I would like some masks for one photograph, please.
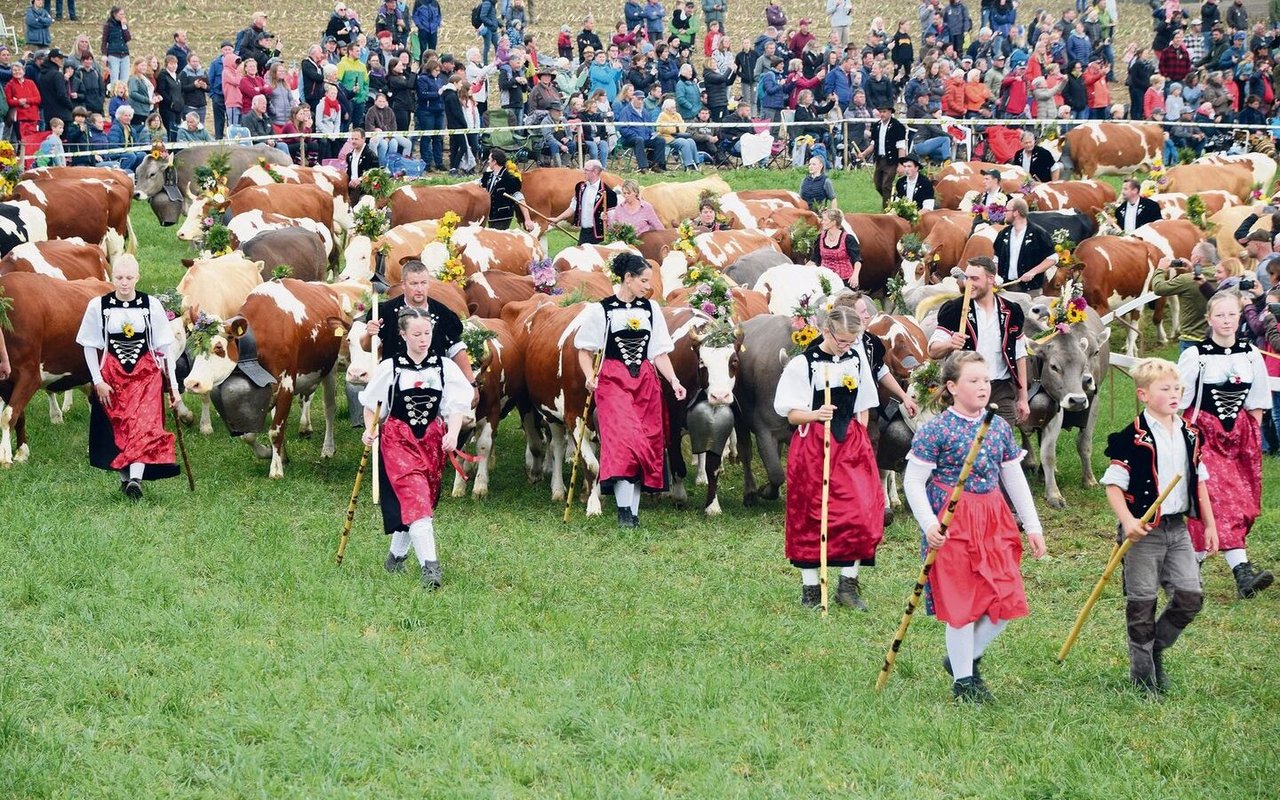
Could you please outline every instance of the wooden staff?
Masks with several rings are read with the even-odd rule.
[[[380,335],[376,333],[371,336],[370,353],[375,370],[380,362],[379,358],[380,352]],[[372,469],[374,475],[378,475],[380,449],[378,439],[375,439],[371,447]],[[379,323],[379,304],[376,291],[374,291],[371,306],[371,321]],[[373,503],[380,504],[380,480],[371,480],[371,495]]]
[[[529,212],[537,216],[557,229],[574,239],[575,242],[580,243],[578,233],[570,228],[565,227],[562,222],[557,222],[552,220],[540,212],[512,196],[504,192],[504,196],[516,203]]]
[[[876,691],[882,690],[887,681],[920,599],[926,582],[937,557],[938,548],[930,547],[906,606],[903,616],[894,639],[887,653],[876,682]],[[964,486],[971,471],[982,443],[999,407],[992,403],[988,408],[977,430],[939,523],[939,534],[945,536],[964,490]]]
[[[1134,543],[1134,541],[1126,537],[1122,542],[1115,545],[1102,575],[1078,615],[1074,625],[1058,654],[1057,659],[1058,664],[1063,663],[1081,631],[1084,624],[1112,575]],[[1150,522],[1172,490],[1183,477],[1180,473],[1174,475],[1172,479],[1140,519],[1140,524],[1145,525]]]
[[[828,614],[828,542],[831,457],[831,420],[826,420],[823,425],[823,470],[821,504],[820,537],[820,573],[821,609],[824,619]],[[831,405],[830,369],[828,365],[824,370],[824,405]]]
[[[589,416],[594,395],[594,391],[588,391],[582,414],[578,421],[575,432],[575,457],[572,465],[570,481],[566,497],[566,503],[562,521],[567,524],[569,520],[572,506],[578,466],[582,459],[582,445],[586,428],[586,420]],[[593,374],[596,378],[598,387],[598,374],[605,350],[601,348],[596,354],[593,363]]]
[[[962,302],[959,325],[966,339],[968,338],[968,314],[971,303],[972,297],[971,285],[966,276],[964,280],[964,292]]]
[[[366,445],[363,449],[350,498],[336,556],[336,565],[342,565],[353,522],[363,475],[370,458],[371,446]],[[378,401],[375,410],[375,416],[373,432],[375,443],[379,432],[382,401]],[[372,480],[377,483],[377,476],[375,475]]]
[[[181,422],[178,418],[175,405],[180,398],[175,389],[169,385],[168,370],[162,366],[161,370],[163,378],[163,391],[170,394],[172,401],[169,405],[175,428],[175,436],[178,449],[186,473],[189,491],[195,492],[195,483],[189,460],[188,454],[185,446],[184,435]]]

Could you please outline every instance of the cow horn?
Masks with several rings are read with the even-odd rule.
[[[185,192],[186,196],[190,201],[195,202],[197,199],[193,194],[190,189],[190,182],[188,182],[185,188]]]
[[[967,278],[966,273],[957,266],[951,268],[950,276],[960,282],[964,282]]]

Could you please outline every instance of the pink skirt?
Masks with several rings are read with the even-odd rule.
[[[666,437],[666,414],[661,385],[656,370],[648,360],[642,364],[638,376],[633,378],[621,361],[606,358],[601,366],[595,400],[597,425],[600,441],[600,482],[603,490],[610,491],[617,480],[638,481],[646,492],[660,492],[665,490],[664,461]]]
[[[1020,568],[1022,545],[1016,523],[1001,493],[995,490],[983,494],[964,492],[958,504],[944,543],[939,550],[929,577],[929,585],[934,613],[941,620],[955,627],[963,626],[987,615],[994,621],[1008,620],[1026,616],[1028,609]]]
[[[1226,431],[1216,416],[1200,412],[1194,424],[1201,432],[1201,459],[1210,474],[1206,487],[1211,501],[1221,551],[1244,548],[1245,541],[1253,523],[1260,514],[1262,470],[1261,457],[1260,427],[1251,415],[1242,410],[1231,431]],[[1204,551],[1204,525],[1200,520],[1188,518],[1187,525],[1196,551]],[[1189,423],[1193,412],[1185,415]]]

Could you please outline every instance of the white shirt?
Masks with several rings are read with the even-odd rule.
[[[434,369],[401,369],[399,373],[399,390],[413,389],[416,384],[441,391],[439,415],[447,424],[449,417],[458,414],[467,415],[471,410],[472,386],[455,362],[449,358],[440,358],[442,385]],[[371,411],[376,410],[378,402],[382,403],[381,418],[386,419],[392,407],[388,401],[392,377],[395,372],[394,359],[385,359],[377,365],[373,378],[359,394],[358,398],[361,405]]]
[[[647,346],[646,359],[651,360],[674,351],[674,344],[661,308],[652,300],[648,300],[652,323],[642,314],[636,314],[634,309],[621,308],[611,310],[607,320],[603,305],[598,302],[587,303],[574,322],[577,327],[573,343],[577,349],[593,352],[605,348],[608,331],[620,331],[631,326],[630,321],[635,318],[639,329],[649,329],[650,335]]]
[[[1160,508],[1161,515],[1185,513],[1190,510],[1187,456],[1182,434],[1183,422],[1180,417],[1174,416],[1174,424],[1170,430],[1155,422],[1145,410],[1142,415],[1145,426],[1152,434],[1155,443],[1158,492],[1163,492],[1175,475],[1182,475],[1183,479],[1167,496]],[[1114,485],[1126,492],[1129,488],[1129,469],[1113,462],[1105,472],[1101,480],[1102,485]],[[1197,468],[1197,477],[1201,480],[1208,480],[1209,474],[1202,461]]]
[[[992,310],[988,313],[981,303],[975,302],[973,306],[977,322],[977,338],[974,349],[983,356],[989,366],[989,376],[992,381],[1010,379],[1010,374],[1006,365],[1001,344],[1001,334],[998,312],[993,303]]]
[[[351,168],[349,177],[353,180],[358,180],[360,176],[359,173],[359,162],[364,148],[363,147],[358,151],[353,149],[350,153],[350,164]]]
[[[1030,173],[1033,153],[1023,150],[1022,153],[1022,168]]]
[[[593,210],[599,193],[600,182],[588,183],[584,186],[581,204],[575,208],[579,222],[579,228],[594,228]],[[573,202],[577,202],[576,198]]]
[[[1126,203],[1124,213],[1124,218],[1122,222],[1123,229],[1125,233],[1130,233],[1135,230],[1137,226],[1136,221],[1136,217],[1138,210],[1138,204],[1136,201],[1131,203]]]
[[[798,409],[814,410],[814,394],[824,390],[828,384],[833,387],[840,386],[846,376],[852,376],[857,383],[857,392],[853,408],[855,415],[878,405],[878,391],[875,378],[861,341],[853,345],[858,358],[845,357],[840,361],[820,363],[822,368],[811,372],[807,359],[802,355],[795,356],[786,365],[775,392],[774,407],[776,413],[785,418],[790,411]]]
[[[1018,278],[1018,266],[1021,248],[1023,245],[1027,228],[1024,224],[1020,232],[1015,224],[1011,229],[1007,275],[1007,280],[1013,280]]]
[[[887,144],[886,139],[888,131],[888,123],[882,121],[879,126],[878,135],[878,143],[877,154],[881,156],[887,155]]]
[[[1178,366],[1184,390],[1180,400],[1180,408],[1187,409],[1195,402],[1201,380],[1205,384],[1236,383],[1251,383],[1243,405],[1244,410],[1268,409],[1272,407],[1267,373],[1263,358],[1256,348],[1251,347],[1247,353],[1217,354],[1201,355],[1198,348],[1193,347],[1183,351],[1179,357]],[[1204,361],[1204,371],[1200,371],[1200,361]]]

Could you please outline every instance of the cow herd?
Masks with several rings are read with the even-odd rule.
[[[694,215],[703,191],[718,195],[728,229],[698,235],[692,243],[697,259],[726,276],[734,302],[732,337],[705,340],[713,320],[689,304],[685,278],[692,262],[674,229],[647,232],[634,244],[572,246],[554,254],[555,286],[535,282],[529,266],[546,254],[545,232],[483,228],[489,197],[478,185],[403,186],[386,198],[391,227],[373,239],[355,232],[346,177],[335,170],[284,165],[268,148],[232,148],[225,214],[234,249],[215,258],[206,252],[189,261],[175,294],[173,327],[190,346],[182,366],[184,389],[201,400],[200,432],[213,433],[211,405],[231,433],[248,441],[275,479],[285,474],[287,425],[295,397],[302,403],[300,431],[311,430],[310,400],[322,389],[325,427],[321,457],[336,452],[338,375],[350,386],[368,382],[374,359],[359,343],[376,278],[397,285],[403,261],[418,258],[437,271],[456,254],[467,273],[463,284],[433,280],[430,295],[491,337],[476,368],[480,395],[471,428],[478,459],[472,493],[488,494],[497,426],[513,410],[526,437],[525,467],[530,481],[549,479],[552,500],[565,499],[565,463],[576,458],[574,432],[588,398],[572,340],[582,305],[612,293],[607,264],[620,252],[637,252],[655,266],[653,283],[677,347],[671,359],[689,397],[678,403],[665,386],[671,492],[676,502],[686,501],[685,437],[691,441],[707,514],[720,513],[717,480],[724,455],[736,453],[744,469],[743,502],[777,498],[784,480],[781,451],[790,429],[773,410],[773,392],[792,346],[792,310],[804,297],[817,302],[840,279],[811,264],[792,240],[798,222],[818,227],[816,216],[788,190],[733,192],[720,177],[645,187],[645,196],[668,226]],[[14,374],[0,384],[0,467],[29,458],[24,412],[38,390],[49,390],[51,418],[58,422],[62,409],[51,394],[87,385],[88,373],[74,335],[89,299],[108,291],[110,263],[130,256],[137,243],[129,219],[130,198],[147,199],[162,224],[176,226],[179,239],[198,240],[208,200],[190,191],[197,168],[218,150],[199,147],[143,161],[134,178],[116,170],[51,167],[24,173],[12,201],[0,205],[0,284],[13,303],[7,340]],[[1090,179],[1031,187],[1035,223],[1078,243],[1074,256],[1090,309],[1087,322],[1034,344],[1029,356],[1035,383],[1025,434],[1038,434],[1047,500],[1063,504],[1055,477],[1057,437],[1064,427],[1078,427],[1084,482],[1094,482],[1089,458],[1099,385],[1108,368],[1110,332],[1099,315],[1146,290],[1150,274],[1162,256],[1185,257],[1206,234],[1185,217],[1188,197],[1199,194],[1221,229],[1235,231],[1257,183],[1270,185],[1276,165],[1263,157],[1240,157],[1168,169],[1159,199],[1166,217],[1131,236],[1099,235],[1097,220],[1117,199],[1110,185]],[[940,206],[912,223],[890,214],[845,213],[845,226],[862,244],[862,288],[877,295],[892,285],[898,312],[875,315],[867,328],[884,343],[889,370],[904,387],[926,359],[937,305],[958,293],[950,269],[975,255],[991,255],[996,229],[955,208],[986,165],[957,161],[936,176]],[[885,405],[872,434],[890,500],[897,501],[889,478],[901,466],[918,420]],[[527,205],[548,217],[564,210],[579,172],[542,167],[524,174]],[[1100,172],[1117,171],[1125,158],[1151,159],[1144,140],[1110,153],[1108,135],[1072,133],[1071,158]],[[600,513],[595,447],[589,435],[581,444],[589,514]],[[1024,305],[1032,335],[1043,332],[1046,307],[1036,298],[1012,296]],[[462,218],[447,247],[436,238],[448,210]],[[1027,176],[1015,167],[1004,167],[1006,191],[1020,192]],[[757,452],[766,473],[761,484],[751,470]],[[1049,281],[1055,293],[1069,275],[1062,269]],[[918,237],[919,247],[900,253],[906,235]],[[459,478],[453,495],[466,495],[467,482]]]

